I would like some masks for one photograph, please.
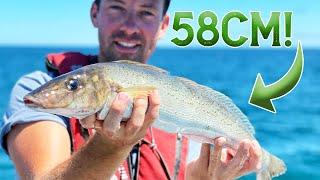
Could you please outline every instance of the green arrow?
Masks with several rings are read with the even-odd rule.
[[[299,82],[301,78],[303,71],[304,63],[304,59],[302,47],[300,41],[299,41],[297,49],[297,51],[295,59],[292,65],[289,70],[281,79],[274,83],[266,86],[262,78],[260,73],[258,73],[258,74],[249,99],[249,104],[250,104],[259,108],[269,111],[276,114],[276,110],[273,104],[272,100],[281,98],[282,97],[290,93],[296,86]]]

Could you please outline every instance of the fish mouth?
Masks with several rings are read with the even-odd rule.
[[[40,100],[30,95],[25,95],[27,96],[24,96],[23,100],[25,104],[25,105],[31,108],[44,108],[41,103]]]

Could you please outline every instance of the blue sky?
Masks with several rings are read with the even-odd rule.
[[[96,31],[92,26],[89,17],[89,11],[92,0],[77,1],[75,0],[63,0],[47,1],[31,0],[23,1],[11,0],[1,2],[0,11],[0,44],[21,45],[75,45],[79,46],[84,45],[97,45]],[[173,15],[175,11],[193,11],[196,18],[202,11],[207,10],[213,11],[218,17],[218,29],[220,28],[221,22],[224,15],[231,11],[237,10],[241,12],[250,20],[241,24],[236,21],[232,22],[230,28],[231,36],[236,38],[240,35],[244,35],[251,39],[250,34],[251,26],[250,15],[250,11],[260,11],[262,15],[263,20],[267,21],[271,11],[293,11],[292,40],[294,44],[300,39],[305,47],[320,47],[320,7],[320,2],[313,0],[296,1],[292,0],[280,0],[282,1],[272,0],[265,1],[259,0],[230,0],[226,1],[218,0],[173,0],[169,12],[171,16],[171,23],[173,20]],[[176,36],[182,38],[186,35],[183,31],[175,32],[172,28],[172,22],[166,37],[159,42],[159,46],[172,47],[176,46],[169,41]],[[227,47],[223,42],[221,36],[216,47]],[[270,47],[270,41],[261,42],[261,47]],[[195,30],[197,27],[197,18],[192,21],[188,21],[193,25]],[[195,39],[190,47],[201,47]],[[280,33],[281,42],[284,42],[284,31]],[[246,43],[243,47],[248,47],[250,43]],[[279,27],[283,26],[283,22]]]

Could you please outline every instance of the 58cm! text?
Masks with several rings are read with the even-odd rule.
[[[260,32],[263,38],[267,40],[270,35],[272,31],[273,33],[272,47],[281,46],[280,39],[280,12],[272,12],[269,20],[265,25],[261,18],[260,12],[251,12],[251,17],[252,21],[251,28],[251,37],[252,37],[250,46],[259,46],[259,42],[258,33]],[[204,11],[199,15],[198,20],[199,28],[196,33],[197,39],[200,44],[204,46],[214,46],[218,42],[219,38],[219,31],[217,28],[218,19],[214,12],[210,11]],[[173,25],[173,29],[176,31],[183,29],[187,32],[187,37],[184,39],[175,38],[171,40],[171,41],[178,46],[186,46],[190,44],[194,38],[195,34],[193,27],[187,23],[181,22],[182,19],[186,19],[193,20],[193,12],[182,11],[184,12],[175,12],[174,20]],[[229,34],[229,21],[233,19],[238,19],[240,23],[247,21],[249,20],[245,15],[240,12],[230,12],[223,17],[221,28],[223,41],[228,45],[232,47],[239,47],[248,41],[248,38],[240,35],[238,39],[232,39]],[[291,47],[291,36],[292,12],[284,12],[284,29],[286,41],[283,44],[287,47]],[[211,39],[205,39],[202,34],[207,31],[211,31],[213,35]],[[211,23],[205,23],[205,18],[211,18]]]

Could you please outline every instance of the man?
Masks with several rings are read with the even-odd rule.
[[[120,165],[128,156],[133,146],[143,138],[153,122],[158,117],[160,100],[156,91],[148,97],[141,97],[135,100],[132,116],[126,124],[120,123],[124,111],[128,102],[128,96],[120,92],[115,99],[104,121],[98,121],[95,115],[85,119],[95,124],[95,132],[82,147],[79,151],[72,153],[67,120],[61,117],[45,113],[32,111],[24,106],[22,98],[27,93],[48,81],[52,78],[49,74],[37,71],[21,78],[14,87],[9,104],[9,108],[4,117],[4,123],[1,133],[2,144],[8,152],[14,163],[20,177],[24,179],[111,179]],[[113,61],[120,59],[131,59],[145,63],[155,48],[157,40],[164,35],[169,23],[169,18],[166,13],[169,4],[169,0],[97,0],[93,3],[90,14],[93,26],[98,29],[100,50],[98,58],[99,62]],[[207,144],[202,145],[200,157],[186,166],[186,178],[191,179],[232,179],[259,168],[259,158],[261,150],[257,142],[244,141],[240,143],[238,151],[234,152],[222,148],[226,140],[222,137],[214,140],[215,146],[214,150]]]

